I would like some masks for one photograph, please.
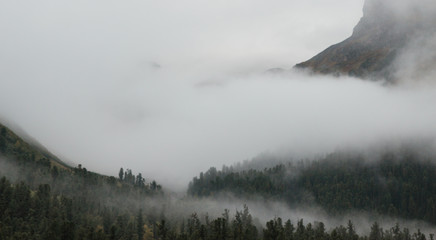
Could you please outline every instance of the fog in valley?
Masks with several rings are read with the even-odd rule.
[[[306,71],[291,69],[295,64],[308,59],[327,47],[348,38],[362,15],[363,0],[297,1],[230,0],[207,2],[195,0],[167,1],[77,1],[69,2],[46,0],[36,2],[0,1],[0,117],[14,129],[20,129],[72,166],[81,164],[91,171],[116,176],[121,166],[143,174],[146,180],[155,179],[170,191],[184,192],[193,177],[213,166],[231,165],[263,154],[297,160],[327,154],[338,149],[353,148],[365,149],[380,144],[424,140],[432,149],[436,135],[436,81],[431,62],[435,59],[433,38],[417,39],[399,56],[396,66],[399,84],[390,84],[383,81],[366,81],[357,78],[313,75]],[[353,218],[360,232],[365,232],[378,217],[358,213],[331,219],[319,208],[293,210],[281,203],[237,200],[175,200],[166,206],[182,206],[187,211],[203,208],[218,217],[225,208],[241,210],[244,203],[248,204],[252,214],[263,222],[276,217],[324,221],[330,228]],[[400,220],[388,219],[384,223],[390,227]],[[284,68],[284,72],[267,71],[273,68]],[[402,4],[395,11],[405,11]],[[404,223],[413,228],[415,222]]]

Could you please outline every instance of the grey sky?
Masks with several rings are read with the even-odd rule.
[[[346,78],[310,77],[296,73],[283,78],[264,75],[262,71],[274,67],[290,68],[296,63],[306,60],[328,46],[349,37],[362,14],[363,0],[319,0],[301,1],[231,0],[209,1],[191,0],[171,1],[63,1],[0,1],[0,115],[19,125],[54,153],[76,164],[81,163],[90,170],[115,175],[120,167],[130,168],[149,179],[154,178],[166,184],[185,186],[193,175],[212,166],[219,166],[250,158],[264,151],[317,152],[329,151],[339,146],[384,138],[434,134],[435,111],[432,105],[436,100],[434,88],[423,87],[389,89],[376,84]]]

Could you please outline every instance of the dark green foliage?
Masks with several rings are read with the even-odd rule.
[[[277,166],[263,171],[251,170],[239,172],[233,172],[228,170],[218,171],[214,168],[212,168],[205,173],[201,173],[199,178],[195,177],[189,186],[188,193],[194,196],[211,196],[220,192],[221,191],[229,191],[239,196],[247,196],[256,194],[260,194],[268,197],[280,195],[286,191],[286,188],[290,188],[295,181],[288,181],[286,185],[280,184],[287,178],[286,175],[287,168],[281,164]]]
[[[142,209],[140,209],[137,216],[137,231],[138,239],[143,239],[144,231],[144,223]]]
[[[6,128],[2,126],[0,126],[0,151],[3,152],[6,150]]]
[[[0,178],[0,239],[8,240],[17,239],[49,240],[54,239],[71,240],[88,239],[92,240],[123,239],[199,240],[260,239],[295,240],[361,240],[373,239],[388,240],[423,240],[427,237],[419,231],[411,234],[407,228],[400,230],[398,225],[384,232],[376,222],[372,227],[369,236],[358,236],[351,221],[347,225],[329,229],[321,222],[304,224],[302,219],[294,226],[289,219],[284,224],[280,217],[266,222],[264,226],[253,219],[247,205],[230,217],[229,210],[225,210],[221,217],[212,218],[194,213],[187,218],[173,216],[163,210],[161,214],[148,204],[148,200],[158,201],[165,200],[161,186],[154,181],[149,182],[139,173],[135,176],[131,170],[120,169],[119,178],[105,176],[89,171],[80,165],[75,168],[64,165],[21,140],[4,126],[0,131],[0,146],[1,154],[6,157],[0,160],[12,165],[17,174],[12,182],[5,177]],[[359,163],[357,159],[336,164],[328,164],[322,161],[314,162],[306,167],[298,166],[300,177],[292,177],[289,172],[296,169],[293,165],[281,165],[262,171],[251,170],[243,172],[233,172],[228,169],[219,172],[214,168],[194,180],[189,189],[190,194],[197,196],[210,196],[228,189],[240,196],[248,196],[258,194],[271,198],[282,199],[298,204],[308,191],[312,193],[314,200],[325,206],[329,206],[331,211],[340,211],[346,206],[356,207],[356,199],[370,193],[369,206],[378,210],[387,208],[393,214],[403,214],[402,206],[407,209],[406,216],[422,214],[424,207],[426,216],[431,219],[435,215],[433,193],[435,179],[433,164],[417,161],[413,155],[402,155],[407,157],[400,161],[387,157],[378,164],[367,165]],[[129,203],[140,203],[144,211],[138,206],[133,206]],[[348,189],[358,189],[356,194]]]
[[[277,218],[275,219],[270,221],[266,223],[266,229],[263,230],[263,237],[264,239],[279,240],[284,240],[285,238],[285,232],[284,227],[283,227],[281,218]]]
[[[122,180],[124,179],[124,172],[123,168],[120,168],[119,175],[119,179]]]
[[[369,240],[381,240],[383,236],[383,230],[376,221],[371,227],[371,231],[369,236]]]
[[[6,127],[0,124],[0,155],[7,157],[12,157],[17,164],[27,164],[30,162],[34,163],[48,166],[55,165],[64,169],[68,169],[70,167],[64,163],[59,159],[50,153],[46,150],[35,146],[26,142]]]
[[[350,219],[347,225],[347,239],[350,240],[357,240],[358,238],[358,236],[355,230],[355,228],[352,222],[351,221]]]
[[[40,185],[32,194],[28,186],[23,183],[13,184],[3,177],[0,181],[0,211],[0,239],[10,240],[15,239],[60,239],[65,240],[94,239],[98,240],[121,239],[158,239],[165,240],[169,239],[204,240],[256,239],[275,240],[337,240],[366,240],[425,240],[426,236],[419,230],[412,234],[406,228],[401,231],[398,225],[385,232],[377,223],[373,224],[369,236],[358,236],[350,220],[347,227],[340,226],[328,231],[322,222],[309,223],[305,225],[302,220],[298,221],[296,230],[289,219],[283,225],[282,218],[276,218],[267,222],[259,232],[246,205],[241,212],[237,210],[233,218],[229,218],[229,213],[226,209],[222,216],[211,220],[207,216],[202,220],[195,212],[186,220],[169,222],[163,218],[155,221],[145,220],[142,210],[136,213],[121,209],[104,207],[100,210],[89,208],[83,205],[93,204],[87,200],[83,201],[76,198],[69,198],[53,193],[48,185]],[[144,226],[154,226],[152,234],[146,235]],[[431,240],[433,235],[429,235]]]
[[[248,208],[245,204],[244,206],[244,210],[242,211],[237,211],[234,219],[232,222],[232,226],[233,239],[256,239],[258,234],[258,230],[257,229],[253,224],[252,216],[249,212]]]
[[[0,126],[0,136],[5,137],[7,132],[6,128],[4,126]]]
[[[0,137],[3,141],[2,148],[0,152],[0,166],[7,166],[0,170],[0,176],[4,175],[13,177],[14,181],[9,180],[5,177],[0,178],[0,239],[64,239],[68,240],[85,239],[109,239],[112,235],[113,239],[136,239],[144,233],[143,227],[146,223],[141,214],[134,218],[136,210],[123,203],[127,199],[138,202],[154,196],[163,196],[160,186],[153,180],[153,184],[148,184],[140,173],[135,179],[131,170],[129,170],[130,182],[122,181],[113,177],[108,177],[89,171],[80,165],[74,169],[64,165],[25,142],[3,126],[0,130]],[[106,206],[120,206],[116,208],[110,208]]]
[[[318,204],[331,213],[336,214],[352,209],[372,211],[393,216],[399,216],[405,218],[422,219],[436,224],[436,166],[432,163],[433,159],[421,156],[418,152],[410,151],[397,152],[386,152],[380,156],[380,160],[371,162],[362,155],[357,154],[335,153],[321,159],[296,166],[292,164],[282,165],[262,170],[250,170],[238,172],[231,171],[224,167],[221,172],[213,168],[193,179],[189,186],[188,193],[193,196],[212,196],[225,192],[230,192],[239,197],[262,196],[268,199],[277,199],[286,201],[291,206],[314,203]]]

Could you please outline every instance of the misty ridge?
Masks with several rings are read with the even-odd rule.
[[[228,13],[227,18],[204,18],[204,15],[219,15],[226,10],[225,4],[215,3],[209,7],[189,1],[183,3],[201,8],[202,12],[179,15],[157,3],[126,4],[121,7],[119,3],[101,4],[106,8],[95,16],[91,14],[99,5],[87,5],[80,1],[67,8],[60,5],[56,13],[35,4],[46,15],[30,14],[18,21],[17,17],[5,12],[3,16],[15,23],[22,31],[21,36],[6,26],[2,76],[1,115],[20,126],[65,161],[87,163],[88,168],[113,175],[121,165],[140,170],[144,175],[172,184],[181,183],[177,188],[185,187],[193,175],[214,165],[229,165],[255,156],[262,152],[285,150],[297,155],[324,154],[346,144],[359,145],[390,138],[429,137],[435,135],[433,124],[436,115],[432,105],[435,96],[431,72],[414,78],[417,67],[423,67],[420,61],[430,62],[433,47],[411,48],[398,58],[398,75],[404,76],[405,84],[385,87],[381,81],[371,82],[345,76],[339,77],[307,74],[292,70],[283,75],[264,74],[265,70],[275,67],[290,69],[296,62],[309,57],[329,45],[313,39],[326,39],[333,44],[349,36],[362,14],[363,2],[341,2],[339,6],[320,2],[312,3],[281,2],[281,9],[259,1],[258,8],[274,14],[278,18],[235,11],[244,4],[234,3],[235,12]],[[318,31],[311,31],[301,28],[302,22],[314,29],[320,26],[312,15],[324,13],[322,21],[328,28]],[[61,24],[70,24],[68,17],[74,19],[80,9],[88,9],[77,23],[64,29]],[[121,10],[124,20],[113,20],[110,13],[113,8]],[[421,9],[430,10],[432,5],[426,1],[413,1]],[[329,37],[339,25],[343,30],[336,39]],[[326,10],[303,11],[314,4]],[[282,33],[283,40],[272,38],[271,31]],[[337,16],[354,13],[348,22]],[[5,9],[18,9],[14,3],[5,4]],[[393,8],[403,5],[402,1],[387,4]],[[61,32],[54,38],[46,38],[54,30]],[[65,15],[57,21],[49,21],[51,16],[56,17],[61,14]],[[257,28],[253,30],[252,21],[258,21]],[[96,17],[107,20],[107,24],[102,24]],[[308,36],[311,40],[301,39],[297,36]],[[159,21],[160,16],[166,17],[167,21]],[[100,165],[101,158],[106,160],[104,166]],[[175,29],[185,29],[183,35]],[[304,50],[313,46],[319,50]],[[145,17],[141,9],[150,13]],[[221,36],[231,36],[230,41]],[[119,38],[111,37],[120,32]],[[413,8],[401,7],[401,11]],[[425,38],[428,44],[435,42]],[[420,47],[426,44],[412,43]]]
[[[434,75],[432,68],[435,62],[434,44],[435,28],[432,24],[435,20],[434,14],[435,10],[434,4],[428,1],[386,1],[375,0],[364,2],[363,16],[354,28],[351,36],[343,41],[330,47],[307,61],[297,64],[296,67],[310,69],[316,73],[326,73],[338,75],[347,75],[365,79],[376,80],[382,79],[391,84],[401,82],[416,82],[425,78]]]
[[[393,226],[397,225],[411,230],[418,229],[419,233],[429,234],[433,231],[432,225],[420,220],[406,220],[391,216],[385,216],[369,211],[348,210],[342,214],[333,214],[328,212],[314,202],[310,204],[307,197],[304,204],[291,207],[278,199],[272,199],[267,196],[262,196],[260,190],[257,197],[226,194],[203,198],[192,196],[181,197],[170,192],[151,192],[149,187],[138,184],[140,173],[132,183],[130,170],[126,170],[125,174],[120,173],[119,178],[103,176],[88,171],[81,165],[70,170],[51,166],[44,157],[38,156],[37,151],[30,148],[26,150],[26,144],[18,140],[4,143],[5,135],[8,140],[14,135],[2,127],[0,150],[9,157],[2,157],[2,175],[17,181],[25,181],[16,185],[23,192],[24,182],[37,187],[36,196],[51,194],[56,194],[53,199],[65,199],[66,203],[50,203],[49,206],[61,206],[50,208],[55,210],[67,203],[68,198],[72,199],[73,218],[61,214],[57,219],[61,224],[67,224],[72,220],[78,230],[83,228],[79,224],[83,212],[101,217],[104,221],[101,231],[91,230],[97,236],[104,234],[122,236],[131,238],[119,231],[130,231],[128,226],[139,221],[138,211],[146,216],[145,220],[146,229],[153,228],[152,233],[159,237],[183,232],[185,219],[189,229],[190,221],[197,221],[209,228],[210,221],[220,221],[221,216],[232,219],[244,216],[253,220],[244,220],[261,230],[268,219],[291,219],[290,224],[302,223],[318,225],[324,221],[326,230],[332,234],[337,231],[341,231],[337,226],[346,224],[351,218],[353,223],[353,230],[360,234],[367,235],[373,231],[373,223],[379,221],[381,229],[386,229],[386,236],[395,233]],[[396,149],[387,149],[379,150],[390,157],[396,150],[398,155],[392,159],[402,162],[401,158],[409,158],[413,156],[424,163],[428,162],[431,153],[421,148],[415,153],[416,147],[399,146],[400,151]],[[333,163],[332,168],[343,166],[359,171],[351,162],[365,165],[365,162],[355,158],[355,153],[339,152],[326,157],[334,161],[352,161],[347,164],[337,165]],[[22,210],[17,210],[17,214],[32,214],[26,212],[27,207],[38,204],[43,198],[33,203],[35,197],[30,197],[25,201]],[[5,179],[1,178],[1,184],[2,198],[8,195]],[[434,162],[422,167],[435,171]],[[128,220],[128,215],[135,216],[134,220]],[[412,158],[411,163],[421,165]],[[235,219],[229,226],[238,223]],[[51,229],[45,233],[54,234]],[[123,221],[127,221],[129,225],[123,225]],[[13,155],[17,159],[9,159]],[[378,161],[366,163],[370,165]],[[20,215],[12,215],[18,219]],[[230,233],[229,237],[237,233]],[[10,212],[3,216],[9,216]],[[314,160],[321,162],[325,160]]]
[[[127,3],[78,1],[69,5],[47,1],[53,9],[34,3],[23,9],[18,3],[0,2],[0,24],[5,38],[0,47],[0,117],[5,127],[0,138],[0,196],[2,221],[18,230],[0,227],[0,235],[24,239],[30,225],[37,230],[40,239],[65,239],[219,239],[287,239],[292,236],[296,239],[382,239],[432,239],[436,220],[436,141],[436,87],[435,83],[436,49],[436,4],[429,0],[413,1],[374,0],[327,3],[317,0],[300,3],[296,1],[279,1],[278,6],[256,0],[251,11],[246,11],[247,1],[204,3],[186,0],[169,7],[162,3],[145,1]],[[22,206],[5,198],[16,199],[25,195]],[[134,169],[134,174],[125,169],[117,176],[120,166]],[[303,68],[292,66],[307,58]],[[28,219],[44,219],[34,226]],[[316,55],[321,49],[347,38]]]
[[[435,65],[436,56],[434,42],[436,35],[436,27],[431,23],[436,21],[435,13],[436,11],[436,6],[431,1],[427,1],[401,1],[394,3],[390,1],[385,2],[385,8],[390,8],[394,10],[389,13],[394,15],[394,19],[404,25],[403,29],[395,30],[401,32],[405,35],[407,40],[406,45],[403,50],[401,50],[394,64],[393,68],[396,72],[395,77],[403,81],[407,81],[407,79],[413,79],[416,81],[422,80],[431,81],[434,75],[434,68],[430,66]]]
[[[263,230],[264,223],[272,219],[280,226],[280,219],[290,219],[289,224],[297,224],[301,227],[306,225],[308,232],[312,225],[319,230],[319,224],[326,228],[322,232],[326,231],[332,234],[344,234],[340,228],[352,219],[351,231],[364,235],[373,234],[375,225],[387,237],[398,233],[397,227],[419,232],[413,238],[422,237],[434,231],[431,224],[417,220],[404,220],[393,215],[387,216],[371,211],[349,209],[340,214],[334,214],[317,205],[313,196],[304,196],[305,204],[290,206],[278,199],[265,196],[259,189],[257,198],[248,194],[232,196],[232,192],[210,197],[182,196],[169,192],[162,192],[143,184],[140,174],[132,178],[130,170],[126,170],[125,174],[120,173],[119,178],[104,176],[88,171],[81,165],[70,170],[64,167],[56,167],[43,156],[38,155],[38,149],[29,148],[19,139],[10,141],[14,134],[2,127],[0,139],[0,149],[8,157],[2,157],[2,175],[21,183],[14,184],[15,188],[12,199],[27,195],[22,192],[17,196],[18,190],[26,191],[25,183],[36,187],[36,194],[22,201],[21,210],[7,211],[3,217],[11,216],[17,219],[28,214],[35,217],[45,213],[38,211],[34,213],[26,208],[49,201],[50,211],[67,211],[65,215],[61,214],[53,219],[62,224],[74,224],[78,232],[74,234],[69,231],[63,232],[81,237],[84,224],[95,225],[83,222],[81,214],[86,213],[96,216],[100,216],[103,222],[100,230],[88,227],[92,233],[85,239],[91,239],[93,235],[103,237],[104,234],[134,239],[136,235],[128,236],[130,225],[144,221],[145,225],[144,236],[174,239],[179,234],[187,234],[192,238],[197,239],[190,230],[184,233],[185,220],[187,229],[203,226],[205,231],[213,231],[213,224],[223,220],[228,221],[229,238],[235,237],[237,233],[233,228],[238,226],[238,218],[242,217],[242,224]],[[395,168],[396,162],[410,164],[418,168],[422,167],[432,172],[436,171],[434,162],[427,162],[434,156],[420,143],[418,148],[414,146],[400,146],[396,149],[381,149],[380,154],[388,157],[387,161],[394,161],[393,166],[388,162],[386,166]],[[320,175],[315,172],[315,176],[322,176],[330,163],[333,169],[347,167],[352,175],[360,171],[355,165],[374,165],[379,161],[367,162],[355,156],[363,153],[351,153],[346,151],[328,155],[327,159],[334,161],[316,160],[321,164],[326,163]],[[9,196],[7,182],[4,177],[0,180],[1,201]],[[42,236],[47,239],[56,239],[51,235],[59,230],[49,228]],[[292,167],[284,175],[289,175],[296,171],[307,171],[303,168],[298,169]],[[277,231],[273,229],[264,229],[264,238],[272,231]],[[415,170],[408,168],[399,167],[413,175]],[[380,156],[373,151],[367,157]],[[6,209],[14,209],[15,205],[11,204],[9,208],[7,203]],[[302,162],[303,166],[310,166],[310,162]],[[46,195],[54,194],[52,201]],[[256,234],[257,230],[245,233]],[[297,238],[302,233],[295,232]],[[254,235],[245,239],[255,239]],[[71,197],[72,206],[68,205]],[[16,229],[23,229],[19,224]],[[429,182],[435,182],[430,177]],[[292,194],[299,197],[297,192]],[[59,198],[63,201],[56,203]],[[380,221],[380,225],[373,224]],[[10,221],[6,219],[6,225]],[[235,219],[230,221],[224,219]],[[3,206],[0,211],[4,211]],[[143,215],[147,218],[139,217]]]

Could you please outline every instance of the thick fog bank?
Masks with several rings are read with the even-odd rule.
[[[170,224],[179,224],[183,221],[189,218],[195,213],[204,224],[207,217],[209,221],[223,216],[224,212],[228,209],[230,219],[233,219],[237,211],[242,212],[246,205],[253,219],[253,224],[257,226],[259,230],[265,227],[266,222],[276,218],[281,218],[284,222],[289,219],[295,227],[298,221],[303,220],[304,224],[320,222],[323,222],[328,232],[341,225],[346,226],[351,220],[357,233],[360,234],[368,235],[373,223],[377,221],[384,230],[388,230],[398,224],[401,228],[408,228],[412,233],[420,229],[424,234],[434,233],[436,228],[432,225],[423,221],[388,217],[374,213],[362,211],[353,211],[351,210],[344,214],[331,215],[315,204],[303,204],[294,207],[290,207],[285,203],[279,201],[263,199],[262,197],[252,198],[240,198],[234,197],[231,193],[221,194],[208,198],[194,198],[172,193],[158,194],[144,197],[140,200],[133,198],[126,198],[125,193],[116,193],[112,191],[110,195],[106,195],[108,189],[115,190],[108,185],[104,184],[96,186],[88,186],[88,191],[99,193],[95,196],[95,200],[99,201],[102,206],[138,212],[140,208],[146,216],[150,217],[150,220],[156,217],[158,221],[163,220]],[[25,171],[27,170],[10,163],[7,159],[0,156],[0,178],[4,176],[13,181],[12,184],[16,184],[26,179]],[[58,187],[68,183],[57,182]],[[43,181],[34,185],[45,184]]]
[[[153,1],[109,2],[105,1],[62,3],[58,1],[43,1],[23,5],[17,2],[0,2],[0,27],[3,41],[0,45],[0,115],[17,124],[51,151],[67,161],[82,165],[93,171],[116,175],[120,167],[129,168],[149,179],[155,179],[167,187],[184,188],[193,176],[213,166],[229,165],[267,151],[287,151],[298,156],[330,152],[344,145],[365,145],[381,139],[433,138],[436,134],[434,123],[436,119],[436,87],[430,81],[386,87],[377,82],[367,82],[347,77],[311,76],[297,72],[281,75],[271,75],[262,73],[272,67],[290,68],[297,62],[308,58],[326,47],[349,36],[362,14],[363,1],[336,0],[328,3],[319,0],[305,1],[280,1],[273,4],[267,1],[221,1],[207,4],[194,0],[186,0],[171,4]]]
[[[323,222],[328,232],[341,225],[346,226],[348,221],[352,221],[357,233],[360,234],[368,235],[374,222],[378,222],[384,230],[389,230],[398,223],[401,229],[408,228],[412,233],[419,229],[426,234],[434,233],[436,229],[433,225],[419,220],[409,220],[385,216],[374,213],[359,211],[351,211],[344,214],[333,216],[326,213],[322,208],[315,206],[300,206],[297,208],[289,208],[286,204],[276,201],[261,199],[239,199],[228,195],[226,196],[216,196],[212,198],[182,198],[175,196],[162,199],[149,199],[144,207],[150,211],[161,214],[160,216],[169,221],[175,221],[190,217],[195,212],[201,221],[205,222],[207,217],[211,220],[222,216],[226,209],[229,210],[230,219],[234,217],[237,211],[243,211],[246,205],[253,218],[253,223],[259,227],[265,227],[266,222],[276,218],[281,218],[284,222],[289,219],[295,227],[299,220],[303,220],[304,224],[319,222]],[[140,203],[131,202],[127,201],[126,204],[141,207]]]
[[[293,73],[285,77],[259,75],[219,78],[215,84],[205,84],[201,78],[192,84],[192,77],[165,71],[154,74],[154,79],[134,82],[123,88],[116,84],[109,87],[108,91],[85,94],[73,101],[70,92],[53,92],[56,96],[51,104],[47,105],[51,98],[39,97],[34,100],[25,100],[20,97],[3,94],[1,103],[3,111],[50,149],[90,169],[116,175],[121,165],[167,184],[177,182],[185,187],[191,177],[211,166],[220,166],[251,158],[264,151],[286,151],[298,157],[331,152],[339,147],[370,144],[381,139],[386,141],[413,138],[431,138],[435,136],[436,111],[433,104],[436,100],[436,90],[434,86],[404,88],[400,87],[385,87],[380,84],[348,78],[314,77]],[[17,98],[14,109],[8,102],[9,98]],[[26,111],[15,111],[29,106],[33,106]]]

